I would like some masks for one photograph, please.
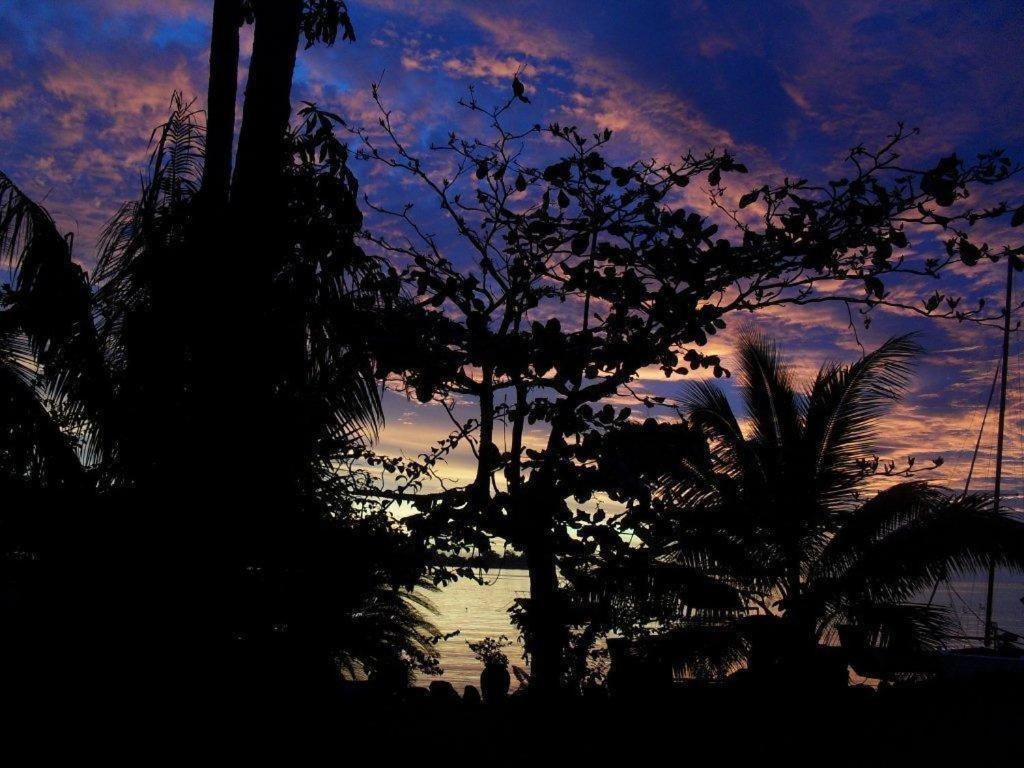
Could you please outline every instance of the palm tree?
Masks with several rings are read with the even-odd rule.
[[[893,338],[852,365],[825,364],[804,394],[800,394],[774,343],[758,333],[747,333],[739,345],[739,374],[746,424],[738,418],[724,391],[712,383],[698,383],[685,390],[682,400],[688,424],[706,440],[710,450],[692,450],[680,456],[676,467],[659,478],[660,557],[679,566],[700,568],[741,595],[746,606],[757,606],[765,616],[760,621],[733,620],[732,627],[747,627],[754,639],[772,637],[770,658],[806,659],[819,643],[830,643],[843,625],[856,625],[873,645],[909,649],[935,648],[947,639],[951,618],[937,607],[909,602],[944,575],[975,572],[993,561],[1001,567],[1024,569],[1024,527],[1005,513],[993,510],[987,496],[956,494],[913,479],[876,492],[870,458],[889,407],[900,399],[909,381],[913,359],[922,352],[910,335]]]
[[[308,106],[296,130],[288,127],[289,99],[297,44],[355,39],[345,5],[341,0],[217,0],[211,46],[210,157],[205,132],[192,104],[175,95],[169,119],[153,135],[151,164],[139,198],[118,210],[103,234],[91,279],[73,260],[71,237],[61,236],[49,214],[0,174],[0,255],[10,275],[0,303],[0,480],[29,491],[6,495],[0,524],[16,557],[22,550],[46,550],[36,559],[52,564],[47,597],[36,600],[44,614],[67,615],[73,605],[78,625],[72,620],[41,624],[25,646],[52,649],[69,638],[85,653],[102,653],[127,678],[137,676],[133,663],[159,656],[187,678],[208,685],[215,676],[328,680],[326,660],[375,666],[389,656],[429,667],[435,664],[411,593],[422,575],[422,553],[413,550],[385,510],[352,501],[348,468],[383,421],[374,375],[373,332],[381,311],[398,300],[396,283],[355,242],[362,223],[346,149],[334,136],[338,117]],[[256,31],[234,178],[229,188],[239,23],[255,21]],[[76,496],[52,497],[53,489],[75,482]],[[81,648],[84,637],[99,638],[95,647]],[[26,518],[38,524],[24,536]]]
[[[0,474],[7,494],[0,524],[6,533],[22,529],[25,518],[38,520],[43,538],[62,541],[53,560],[63,575],[50,583],[104,596],[101,636],[122,638],[113,658],[143,657],[157,646],[193,662],[235,637],[247,638],[258,662],[244,673],[257,678],[277,650],[281,626],[292,635],[282,658],[310,657],[322,675],[324,658],[356,659],[372,650],[371,666],[389,653],[430,664],[431,655],[423,645],[426,629],[408,598],[422,566],[386,514],[349,500],[346,467],[374,435],[382,419],[368,333],[384,303],[395,299],[380,263],[354,243],[361,224],[355,178],[347,168],[347,152],[331,130],[334,117],[308,107],[299,126],[283,136],[288,155],[281,174],[283,253],[265,294],[272,331],[264,337],[264,358],[249,367],[261,375],[259,394],[220,387],[217,401],[200,400],[195,393],[210,377],[195,349],[225,335],[181,309],[188,268],[202,281],[203,265],[188,265],[206,228],[196,226],[196,205],[204,170],[203,131],[192,106],[176,95],[168,122],[155,131],[149,173],[138,199],[121,207],[104,232],[91,279],[73,260],[70,237],[61,237],[50,215],[0,174],[0,253],[11,276],[0,303]],[[202,435],[210,433],[211,407],[233,408],[253,422],[224,443],[229,453],[197,471],[195,459]],[[271,497],[245,485],[251,474],[230,471],[250,460],[248,436],[259,432],[273,452],[258,464],[273,476]],[[213,475],[239,499],[260,502],[225,510],[200,503],[201,478]],[[53,490],[73,484],[77,494],[54,499]],[[63,542],[79,539],[73,561]],[[73,510],[77,521],[73,537],[66,523]],[[22,550],[25,536],[4,541]]]

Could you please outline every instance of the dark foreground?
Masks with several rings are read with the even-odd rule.
[[[36,764],[50,753],[147,765],[169,761],[188,765],[209,762],[297,765],[524,766],[740,765],[889,766],[1015,766],[1024,764],[1024,699],[1014,691],[945,690],[922,688],[879,691],[864,689],[826,692],[706,690],[675,691],[652,698],[611,699],[597,696],[544,704],[517,695],[497,704],[468,703],[460,699],[422,694],[399,699],[347,694],[315,706],[299,700],[260,704],[253,700],[221,706],[200,696],[190,705],[152,707],[144,702],[122,709],[97,700],[92,710],[69,718],[59,710],[16,713],[19,725],[6,718],[8,750],[19,741],[28,746]]]
[[[875,692],[856,690],[824,695],[799,695],[794,691],[751,693],[705,690],[673,694],[656,700],[574,700],[559,705],[537,706],[525,699],[511,699],[500,707],[430,707],[425,703],[376,712],[367,709],[354,717],[368,740],[382,746],[383,765],[404,755],[432,765],[460,764],[466,761],[481,765],[659,765],[669,763],[689,765],[818,765],[823,766],[1024,765],[1024,703],[960,692],[918,690]]]

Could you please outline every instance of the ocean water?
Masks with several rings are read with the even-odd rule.
[[[438,646],[444,671],[441,679],[449,681],[461,693],[465,685],[478,685],[482,666],[472,655],[466,642],[475,642],[487,637],[507,636],[515,645],[505,650],[512,665],[525,667],[517,631],[510,625],[508,611],[517,598],[528,596],[529,583],[527,572],[520,570],[506,570],[488,574],[486,586],[463,579],[445,587],[430,597],[438,612],[433,621],[443,633],[458,631],[459,635],[442,642]],[[951,608],[964,635],[982,637],[986,584],[985,574],[979,574],[972,578],[960,578],[948,586],[942,585],[936,592],[934,604]],[[994,594],[994,614],[998,627],[1024,636],[1024,580],[1021,576],[1000,573],[998,577]],[[428,684],[431,678],[422,678],[419,684]],[[922,602],[928,599],[927,594],[919,598]]]
[[[442,633],[460,632],[456,636],[440,642],[438,646],[444,671],[441,679],[449,681],[461,693],[464,687],[471,684],[478,687],[482,665],[473,656],[466,643],[479,641],[486,637],[497,638],[504,635],[514,644],[504,650],[513,666],[526,667],[517,631],[510,623],[508,611],[517,598],[529,596],[529,580],[526,570],[501,570],[486,574],[486,586],[462,578],[429,597],[439,613],[431,619]],[[419,683],[426,684],[431,678],[423,678]]]
[[[963,634],[974,637],[982,637],[984,633],[984,620],[987,589],[987,574],[980,573],[971,578],[960,578],[947,585],[941,583],[935,594],[934,604],[950,609],[956,617]],[[1024,637],[1024,577],[1020,574],[997,573],[993,595],[993,617],[998,628]]]

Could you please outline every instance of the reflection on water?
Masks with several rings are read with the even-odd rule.
[[[470,684],[479,687],[479,678],[482,667],[469,650],[466,642],[476,642],[488,636],[495,638],[505,634],[511,641],[518,641],[518,631],[510,625],[508,610],[517,598],[528,596],[528,574],[522,570],[501,570],[486,574],[487,585],[481,585],[463,578],[429,597],[439,611],[433,622],[443,634],[458,630],[460,634],[438,644],[445,678],[461,693],[464,686]],[[521,644],[517,642],[515,646],[506,649],[511,665],[524,667]],[[430,678],[420,679],[420,684],[427,684]]]
[[[476,642],[488,636],[497,637],[504,634],[514,641],[518,641],[518,632],[510,625],[508,611],[517,597],[528,597],[528,574],[522,570],[504,570],[487,574],[488,586],[483,586],[463,579],[442,589],[430,597],[439,612],[433,621],[443,633],[459,630],[459,635],[439,644],[444,679],[452,683],[459,692],[468,684],[478,686],[481,666],[468,649],[467,641]],[[934,605],[952,608],[964,635],[979,637],[983,634],[983,623],[986,583],[985,574],[979,574],[975,577],[955,580],[949,588],[944,584],[936,591]],[[998,574],[993,610],[999,628],[1024,636],[1024,605],[1020,602],[1024,592],[1024,583],[1018,575]],[[512,665],[524,666],[521,644],[506,650]],[[929,598],[926,594],[918,598],[922,603]],[[419,684],[427,684],[431,678],[423,678]]]
[[[981,638],[984,633],[984,620],[987,585],[987,575],[982,573],[970,579],[955,580],[949,585],[941,584],[935,593],[934,604],[952,610],[964,635]],[[1024,593],[1024,582],[1019,574],[998,573],[996,579],[993,600],[993,616],[998,628],[1024,637],[1024,604],[1020,601]]]

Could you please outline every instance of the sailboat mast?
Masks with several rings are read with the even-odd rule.
[[[1003,457],[1009,347],[1012,297],[1013,269],[1013,256],[1006,254],[1007,270],[1002,347],[1000,397],[994,490],[993,498],[994,510],[998,513],[1001,507],[1001,481]],[[993,557],[989,564],[986,599],[984,635],[986,647],[991,647],[995,641],[995,627],[993,621],[993,609],[995,574],[995,561]]]

